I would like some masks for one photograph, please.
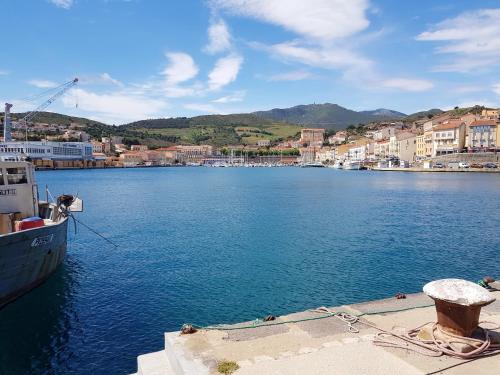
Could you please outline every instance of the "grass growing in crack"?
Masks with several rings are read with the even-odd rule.
[[[220,363],[219,361],[217,368],[218,372],[225,375],[229,375],[239,369],[239,367],[237,363],[233,361],[221,361]]]

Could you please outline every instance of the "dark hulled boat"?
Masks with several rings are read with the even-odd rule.
[[[67,243],[67,230],[68,216],[71,211],[81,211],[81,201],[70,196],[65,196],[58,198],[58,202],[39,201],[37,186],[34,179],[34,168],[32,164],[26,161],[0,161],[0,308],[31,290],[45,281],[57,268],[65,258]]]

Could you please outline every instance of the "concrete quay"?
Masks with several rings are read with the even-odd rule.
[[[236,362],[240,368],[232,373],[236,375],[271,374],[275,375],[368,374],[449,374],[458,375],[499,373],[500,365],[500,355],[472,360],[463,360],[446,356],[436,357],[425,356],[408,350],[376,346],[371,342],[378,330],[358,322],[353,325],[359,332],[349,332],[347,323],[335,316],[316,320],[295,322],[299,320],[317,317],[323,314],[309,310],[278,317],[274,320],[254,328],[234,329],[234,328],[251,326],[252,322],[223,326],[234,330],[200,330],[193,334],[182,335],[178,332],[165,333],[165,348],[157,352],[138,356],[138,375],[205,375],[219,374],[216,365],[222,361]],[[331,308],[332,311],[341,311],[357,315],[366,314],[359,319],[373,324],[382,329],[403,332],[428,322],[436,322],[436,314],[433,301],[423,293],[409,294],[406,299],[391,298]],[[486,320],[500,325],[500,291],[494,291],[496,301],[482,309],[480,321]],[[495,283],[494,287],[499,288],[500,283]]]
[[[463,173],[467,172],[474,173],[500,173],[500,168],[424,168],[420,167],[398,168],[400,167],[392,168],[382,168],[374,167],[369,170],[378,171],[405,172],[423,172],[427,173],[434,172],[440,172],[445,173],[443,172]]]

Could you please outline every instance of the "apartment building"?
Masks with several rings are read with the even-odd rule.
[[[477,120],[473,122],[469,126],[469,130],[468,143],[469,149],[476,150],[488,150],[495,151],[500,148],[500,133],[499,131],[500,123],[495,120],[491,119],[486,119],[482,120]]]
[[[460,120],[450,120],[445,123],[439,124],[433,128],[432,139],[432,157],[453,153],[457,153],[463,151],[465,144],[465,124]]]

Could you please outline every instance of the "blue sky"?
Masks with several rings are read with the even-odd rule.
[[[417,1],[376,0],[172,0],[4,0],[2,4],[3,53],[0,62],[0,100],[14,103],[14,112],[34,109],[41,102],[27,100],[30,96],[78,76],[81,83],[48,108],[53,111],[96,119],[113,125],[145,118],[245,112],[304,104],[330,102],[355,110],[388,108],[408,113],[431,108],[445,108],[478,104],[500,107],[500,1],[421,0]]]

